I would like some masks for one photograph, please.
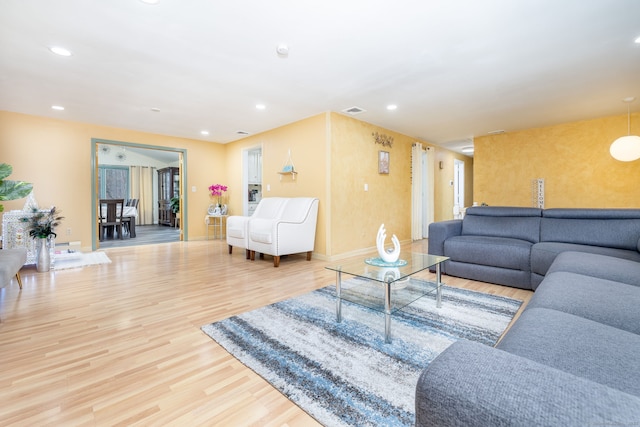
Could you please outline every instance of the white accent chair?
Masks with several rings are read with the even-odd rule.
[[[272,255],[274,260],[274,268],[279,266],[281,256],[291,254],[306,252],[307,260],[311,260],[312,252],[314,248],[318,208],[318,198],[297,197],[287,199],[279,215],[269,218],[252,216],[247,223],[248,248],[251,260],[255,260],[255,253]]]
[[[276,218],[280,215],[286,204],[287,198],[272,197],[268,198],[263,198],[259,203],[252,216],[229,216],[227,219],[227,228],[226,237],[230,255],[234,246],[245,249],[245,253],[246,259],[250,259],[250,252],[248,244],[248,231],[247,227],[249,220],[253,218],[272,219]]]

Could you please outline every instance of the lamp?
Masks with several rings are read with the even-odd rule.
[[[610,153],[614,159],[627,162],[640,159],[640,136],[632,135],[630,133],[630,103],[634,101],[634,97],[624,98],[623,102],[628,103],[628,135],[620,137],[613,142],[610,147]]]

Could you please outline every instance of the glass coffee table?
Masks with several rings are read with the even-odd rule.
[[[336,272],[336,314],[337,322],[342,322],[342,300],[346,300],[384,313],[385,321],[385,342],[391,342],[391,314],[405,307],[426,295],[435,293],[437,307],[441,307],[441,277],[440,264],[450,258],[419,253],[406,253],[400,255],[400,260],[405,261],[404,265],[395,267],[378,266],[375,259],[348,261],[338,265],[325,267]],[[430,268],[435,266],[436,274],[436,283],[424,280],[410,280],[410,276]],[[358,278],[342,284],[342,273]]]

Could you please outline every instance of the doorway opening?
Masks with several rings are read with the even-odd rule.
[[[254,147],[243,150],[242,154],[243,160],[243,216],[251,216],[255,210],[262,197],[262,147]]]
[[[92,249],[123,246],[129,246],[187,240],[187,224],[180,219],[186,216],[186,150],[184,149],[92,138],[92,218],[97,218],[92,223]],[[123,239],[100,240],[98,226],[98,201],[102,198],[121,198],[137,204],[134,209],[135,221],[133,234],[130,229]],[[171,225],[164,220],[161,224],[159,200],[161,185],[159,169],[174,168],[177,172],[172,178],[172,183],[175,187],[172,194],[176,199],[174,203],[176,211],[171,214]]]
[[[412,241],[428,238],[428,230],[429,226],[434,220],[434,180],[435,182],[434,166],[435,162],[433,152],[430,147],[423,147],[421,143],[415,142],[412,146],[412,213],[411,218],[412,224],[411,229]]]
[[[465,164],[463,160],[454,159],[454,202],[453,213],[454,219],[460,219],[463,217],[464,205],[465,207],[464,198],[464,189],[465,183],[464,168]]]

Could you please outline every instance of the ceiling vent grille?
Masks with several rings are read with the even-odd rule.
[[[352,115],[356,115],[365,112],[366,110],[356,106],[355,106],[342,110],[342,112]]]
[[[241,135],[249,135],[249,132],[244,131],[240,130],[236,131],[236,134]]]

